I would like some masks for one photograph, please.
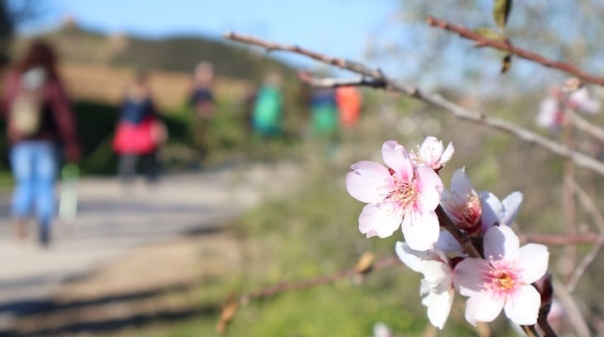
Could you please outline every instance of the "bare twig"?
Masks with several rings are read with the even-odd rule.
[[[593,262],[604,246],[604,240],[599,240],[583,258],[580,264],[575,269],[566,285],[566,288],[570,294],[575,290],[580,279],[592,262]],[[600,230],[601,236],[604,236],[604,217],[588,194],[575,182],[574,189],[585,211],[589,213]]]
[[[563,210],[567,235],[572,236],[577,235],[576,212],[576,198],[574,188],[576,184],[575,175],[575,165],[573,160],[566,159],[564,167],[563,188]],[[577,255],[577,249],[576,245],[567,245],[565,249],[565,257],[568,261],[567,268],[565,275],[566,279],[569,280],[576,265]],[[575,146],[574,135],[574,127],[573,123],[565,123],[564,128],[564,143],[570,150],[574,150]],[[566,103],[567,99],[566,95],[561,105],[566,116],[571,116],[575,115],[574,111]]]
[[[528,337],[538,337],[540,336],[534,325],[522,325],[521,327],[522,329]]]
[[[372,87],[395,91],[444,109],[457,118],[468,121],[510,134],[523,141],[537,145],[559,156],[572,159],[577,165],[594,171],[604,176],[604,163],[578,151],[574,151],[555,141],[537,134],[508,121],[489,117],[482,113],[468,109],[444,98],[437,94],[423,92],[415,87],[398,83],[384,74],[378,69],[372,69],[360,63],[331,57],[293,45],[282,45],[266,41],[250,36],[230,32],[223,35],[228,39],[261,47],[270,50],[279,50],[297,53],[322,62],[355,72],[366,77],[372,78],[382,85]]]
[[[575,113],[568,116],[573,124],[577,129],[582,131],[586,133],[599,140],[604,142],[604,129],[601,128],[586,120]]]
[[[562,283],[560,283],[557,279],[553,278],[553,284],[555,291],[556,296],[560,301],[568,313],[568,317],[576,332],[576,336],[581,337],[590,337],[590,333],[589,328],[584,318],[571,294],[567,290]]]
[[[388,256],[374,262],[370,269],[363,270],[359,270],[356,268],[345,269],[330,275],[322,276],[312,279],[289,283],[281,283],[253,292],[244,295],[240,297],[240,302],[245,304],[254,299],[271,297],[284,292],[288,291],[305,289],[327,284],[332,283],[338,280],[354,276],[363,275],[368,273],[400,264],[400,260],[395,256]]]
[[[594,244],[592,243],[600,244],[604,243],[604,234],[596,233],[589,233],[585,234],[580,234],[569,236],[570,235],[552,234],[529,234],[519,235],[520,239],[525,242],[527,241],[535,243],[539,243],[548,245],[553,246],[553,245],[562,246],[570,245],[589,244]]]
[[[542,65],[546,67],[557,69],[577,77],[585,82],[595,84],[600,86],[604,86],[604,78],[592,75],[582,70],[573,64],[566,62],[551,60],[533,52],[519,48],[514,45],[508,40],[496,40],[488,39],[478,33],[459,25],[452,24],[442,20],[430,16],[427,21],[430,26],[438,27],[455,33],[464,38],[477,42],[480,47],[486,46],[513,54],[519,57]]]
[[[344,86],[362,86],[378,88],[382,86],[383,83],[370,78],[363,77],[355,79],[348,79],[326,78],[319,78],[315,77],[308,71],[298,71],[298,76],[303,82],[307,83],[312,86],[317,87],[323,87],[332,88]]]
[[[444,210],[440,204],[435,211],[439,219],[440,225],[450,232],[463,248],[467,254],[471,257],[478,258],[484,258],[480,252],[476,248],[473,244],[469,236],[462,230],[458,226],[453,223]]]

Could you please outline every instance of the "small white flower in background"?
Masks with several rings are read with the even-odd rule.
[[[393,335],[390,329],[385,323],[381,322],[378,322],[374,325],[373,330],[373,336],[371,337],[393,337]]]
[[[561,108],[560,103],[556,98],[552,97],[547,97],[541,101],[538,114],[535,121],[538,126],[544,128],[550,129],[552,131],[557,131],[561,127],[563,120],[563,112]]]
[[[583,112],[591,114],[595,114],[599,112],[601,105],[600,101],[590,96],[589,92],[586,87],[582,87],[569,95],[568,99],[568,103],[569,107],[578,112]]]
[[[346,186],[349,194],[358,200],[367,203],[359,217],[359,230],[368,237],[377,236],[381,238],[390,237],[400,226],[408,244],[415,250],[426,250],[432,248],[439,235],[439,221],[435,211],[440,202],[443,185],[441,179],[435,171],[427,166],[415,167],[412,162],[406,149],[395,141],[386,141],[382,147],[382,155],[387,167],[377,162],[365,161],[358,162],[352,165],[353,171],[348,173],[346,177]]]
[[[516,191],[510,194],[501,202],[495,195],[488,191],[480,191],[480,197],[482,201],[482,229],[483,233],[496,224],[507,226],[511,226],[513,224],[518,213],[523,200],[523,193]]]
[[[481,200],[478,194],[474,189],[465,171],[465,168],[459,168],[453,175],[451,179],[451,187],[450,191],[445,189],[442,194],[441,203],[444,209],[453,222],[463,229],[472,234],[480,229],[479,224],[482,214],[482,209]]]
[[[558,131],[565,121],[565,107],[577,112],[595,114],[599,112],[601,108],[601,102],[597,99],[593,98],[588,91],[587,87],[583,86],[580,80],[576,78],[570,78],[560,87],[554,87],[550,88],[549,96],[545,98],[541,101],[539,110],[535,122],[540,127],[547,128],[554,132]]]
[[[429,321],[437,328],[442,329],[445,324],[450,312],[454,296],[453,279],[453,272],[445,253],[437,249],[420,252],[412,249],[404,242],[397,242],[395,250],[401,261],[411,269],[424,275],[420,287],[420,296],[423,296],[422,304],[427,307],[427,313]]]
[[[437,171],[441,169],[451,158],[454,153],[454,148],[451,142],[450,142],[445,150],[441,140],[440,142],[436,137],[428,136],[419,148],[419,153],[417,154],[411,152],[411,158],[416,165],[426,165]]]
[[[504,226],[494,226],[487,231],[484,238],[484,253],[486,260],[478,258],[467,258],[457,264],[454,270],[454,285],[461,295],[469,297],[466,306],[465,316],[467,321],[473,325],[479,322],[492,322],[503,309],[507,317],[513,322],[520,325],[532,325],[536,324],[541,301],[541,296],[531,284],[541,278],[547,272],[549,253],[546,246],[538,244],[530,244],[520,247],[519,240],[510,227]]]

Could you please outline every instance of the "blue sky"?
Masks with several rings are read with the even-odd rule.
[[[44,15],[20,28],[22,32],[28,33],[56,27],[68,16],[74,17],[81,26],[109,33],[118,32],[130,33],[146,37],[162,37],[183,34],[203,35],[218,38],[224,31],[237,31],[284,43],[294,43],[332,55],[357,60],[363,60],[368,44],[396,25],[394,17],[398,4],[398,0],[300,0],[296,1],[262,0],[112,0],[93,1],[89,0],[48,0],[41,2],[44,7]],[[300,57],[288,57],[294,63],[310,64]],[[23,0],[12,0],[17,3]]]

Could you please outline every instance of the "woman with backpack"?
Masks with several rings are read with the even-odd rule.
[[[61,151],[68,162],[78,161],[80,157],[80,148],[76,133],[75,116],[65,91],[63,83],[57,71],[55,51],[43,40],[34,40],[21,59],[17,61],[6,75],[0,108],[7,120],[7,133],[10,144],[10,163],[16,184],[13,195],[11,212],[15,223],[15,231],[18,239],[25,239],[27,235],[27,219],[33,207],[39,226],[39,241],[44,247],[49,244],[51,236],[51,226],[55,213],[55,185],[59,164]]]

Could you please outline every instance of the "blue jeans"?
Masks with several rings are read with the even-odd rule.
[[[23,219],[27,218],[33,206],[35,206],[36,216],[41,230],[47,230],[49,229],[55,213],[55,193],[54,186],[58,169],[58,153],[56,143],[48,141],[24,141],[14,145],[11,149],[10,158],[13,173],[16,183],[12,201],[12,214],[15,219]]]

